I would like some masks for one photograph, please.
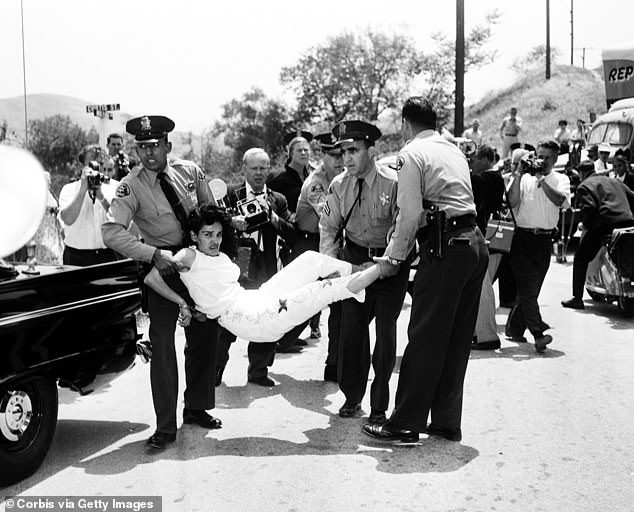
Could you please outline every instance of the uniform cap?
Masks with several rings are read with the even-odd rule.
[[[336,144],[337,140],[334,134],[330,130],[329,132],[325,132],[318,134],[314,137],[320,144],[321,148],[324,150],[329,150],[334,149]]]
[[[309,131],[301,130],[296,130],[290,132],[285,135],[284,140],[284,146],[288,146],[293,139],[299,137],[305,138],[308,143],[313,139],[313,135]]]
[[[378,127],[369,123],[359,120],[352,120],[348,121],[341,121],[334,126],[332,132],[337,139],[336,146],[346,142],[351,142],[355,140],[364,140],[373,143],[380,138],[382,134]]]
[[[165,137],[169,132],[173,131],[175,124],[172,120],[164,116],[158,116],[154,115],[148,116],[147,115],[131,119],[126,123],[126,131],[135,136],[135,141],[142,142],[157,142]]]

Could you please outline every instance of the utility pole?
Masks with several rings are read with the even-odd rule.
[[[464,128],[464,62],[465,58],[464,39],[464,0],[456,0],[456,53],[455,76],[455,100],[454,123],[454,136],[461,136]]]
[[[546,80],[549,80],[551,76],[550,45],[550,0],[546,0],[546,56],[545,54],[546,67],[545,76]]]
[[[25,135],[25,142],[24,146],[28,148],[28,121],[27,98],[26,73],[25,46],[24,41],[24,23],[23,4],[23,0],[21,0],[20,6],[21,18],[22,51],[23,75],[23,89],[24,111]]]
[[[570,66],[574,66],[573,52],[574,46],[574,0],[571,0],[570,17],[570,24],[571,28],[570,39]]]

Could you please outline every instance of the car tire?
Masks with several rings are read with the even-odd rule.
[[[58,394],[55,380],[50,378],[37,377],[0,386],[0,487],[13,484],[33,474],[39,467],[45,458],[53,439],[57,422],[58,404]]]

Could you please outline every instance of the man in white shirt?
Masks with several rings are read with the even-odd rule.
[[[552,340],[552,336],[543,332],[551,327],[542,320],[537,300],[546,274],[550,265],[552,240],[556,230],[560,208],[567,208],[570,204],[570,183],[567,176],[553,171],[559,152],[559,147],[555,141],[548,141],[539,144],[536,156],[544,161],[540,165],[537,161],[523,160],[514,173],[513,180],[508,191],[508,200],[515,213],[516,227],[509,256],[517,288],[517,298],[506,323],[506,336],[511,340],[517,342],[527,342],[523,332],[528,328],[535,340],[536,351],[541,353]]]
[[[115,195],[119,182],[111,178],[114,173],[114,162],[99,146],[91,145],[82,149],[79,156],[80,162],[83,166],[79,180],[67,184],[62,188],[59,199],[60,211],[59,216],[65,233],[63,260],[64,265],[87,266],[117,260],[117,253],[106,246],[103,240],[101,227],[106,220],[106,215],[111,202]]]
[[[479,119],[474,119],[471,128],[469,128],[464,131],[462,136],[474,142],[478,147],[482,145],[483,136],[481,131],[479,130],[480,124]]]
[[[500,137],[503,143],[501,158],[505,158],[511,154],[511,145],[515,143],[519,142],[519,133],[522,128],[522,120],[517,114],[517,109],[513,106],[510,110],[510,114],[504,118],[500,126]]]

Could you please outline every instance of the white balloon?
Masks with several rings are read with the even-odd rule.
[[[0,145],[0,257],[8,255],[21,248],[33,237],[41,222],[45,211],[48,192],[48,186],[44,171],[38,160],[27,151],[12,146]]]

